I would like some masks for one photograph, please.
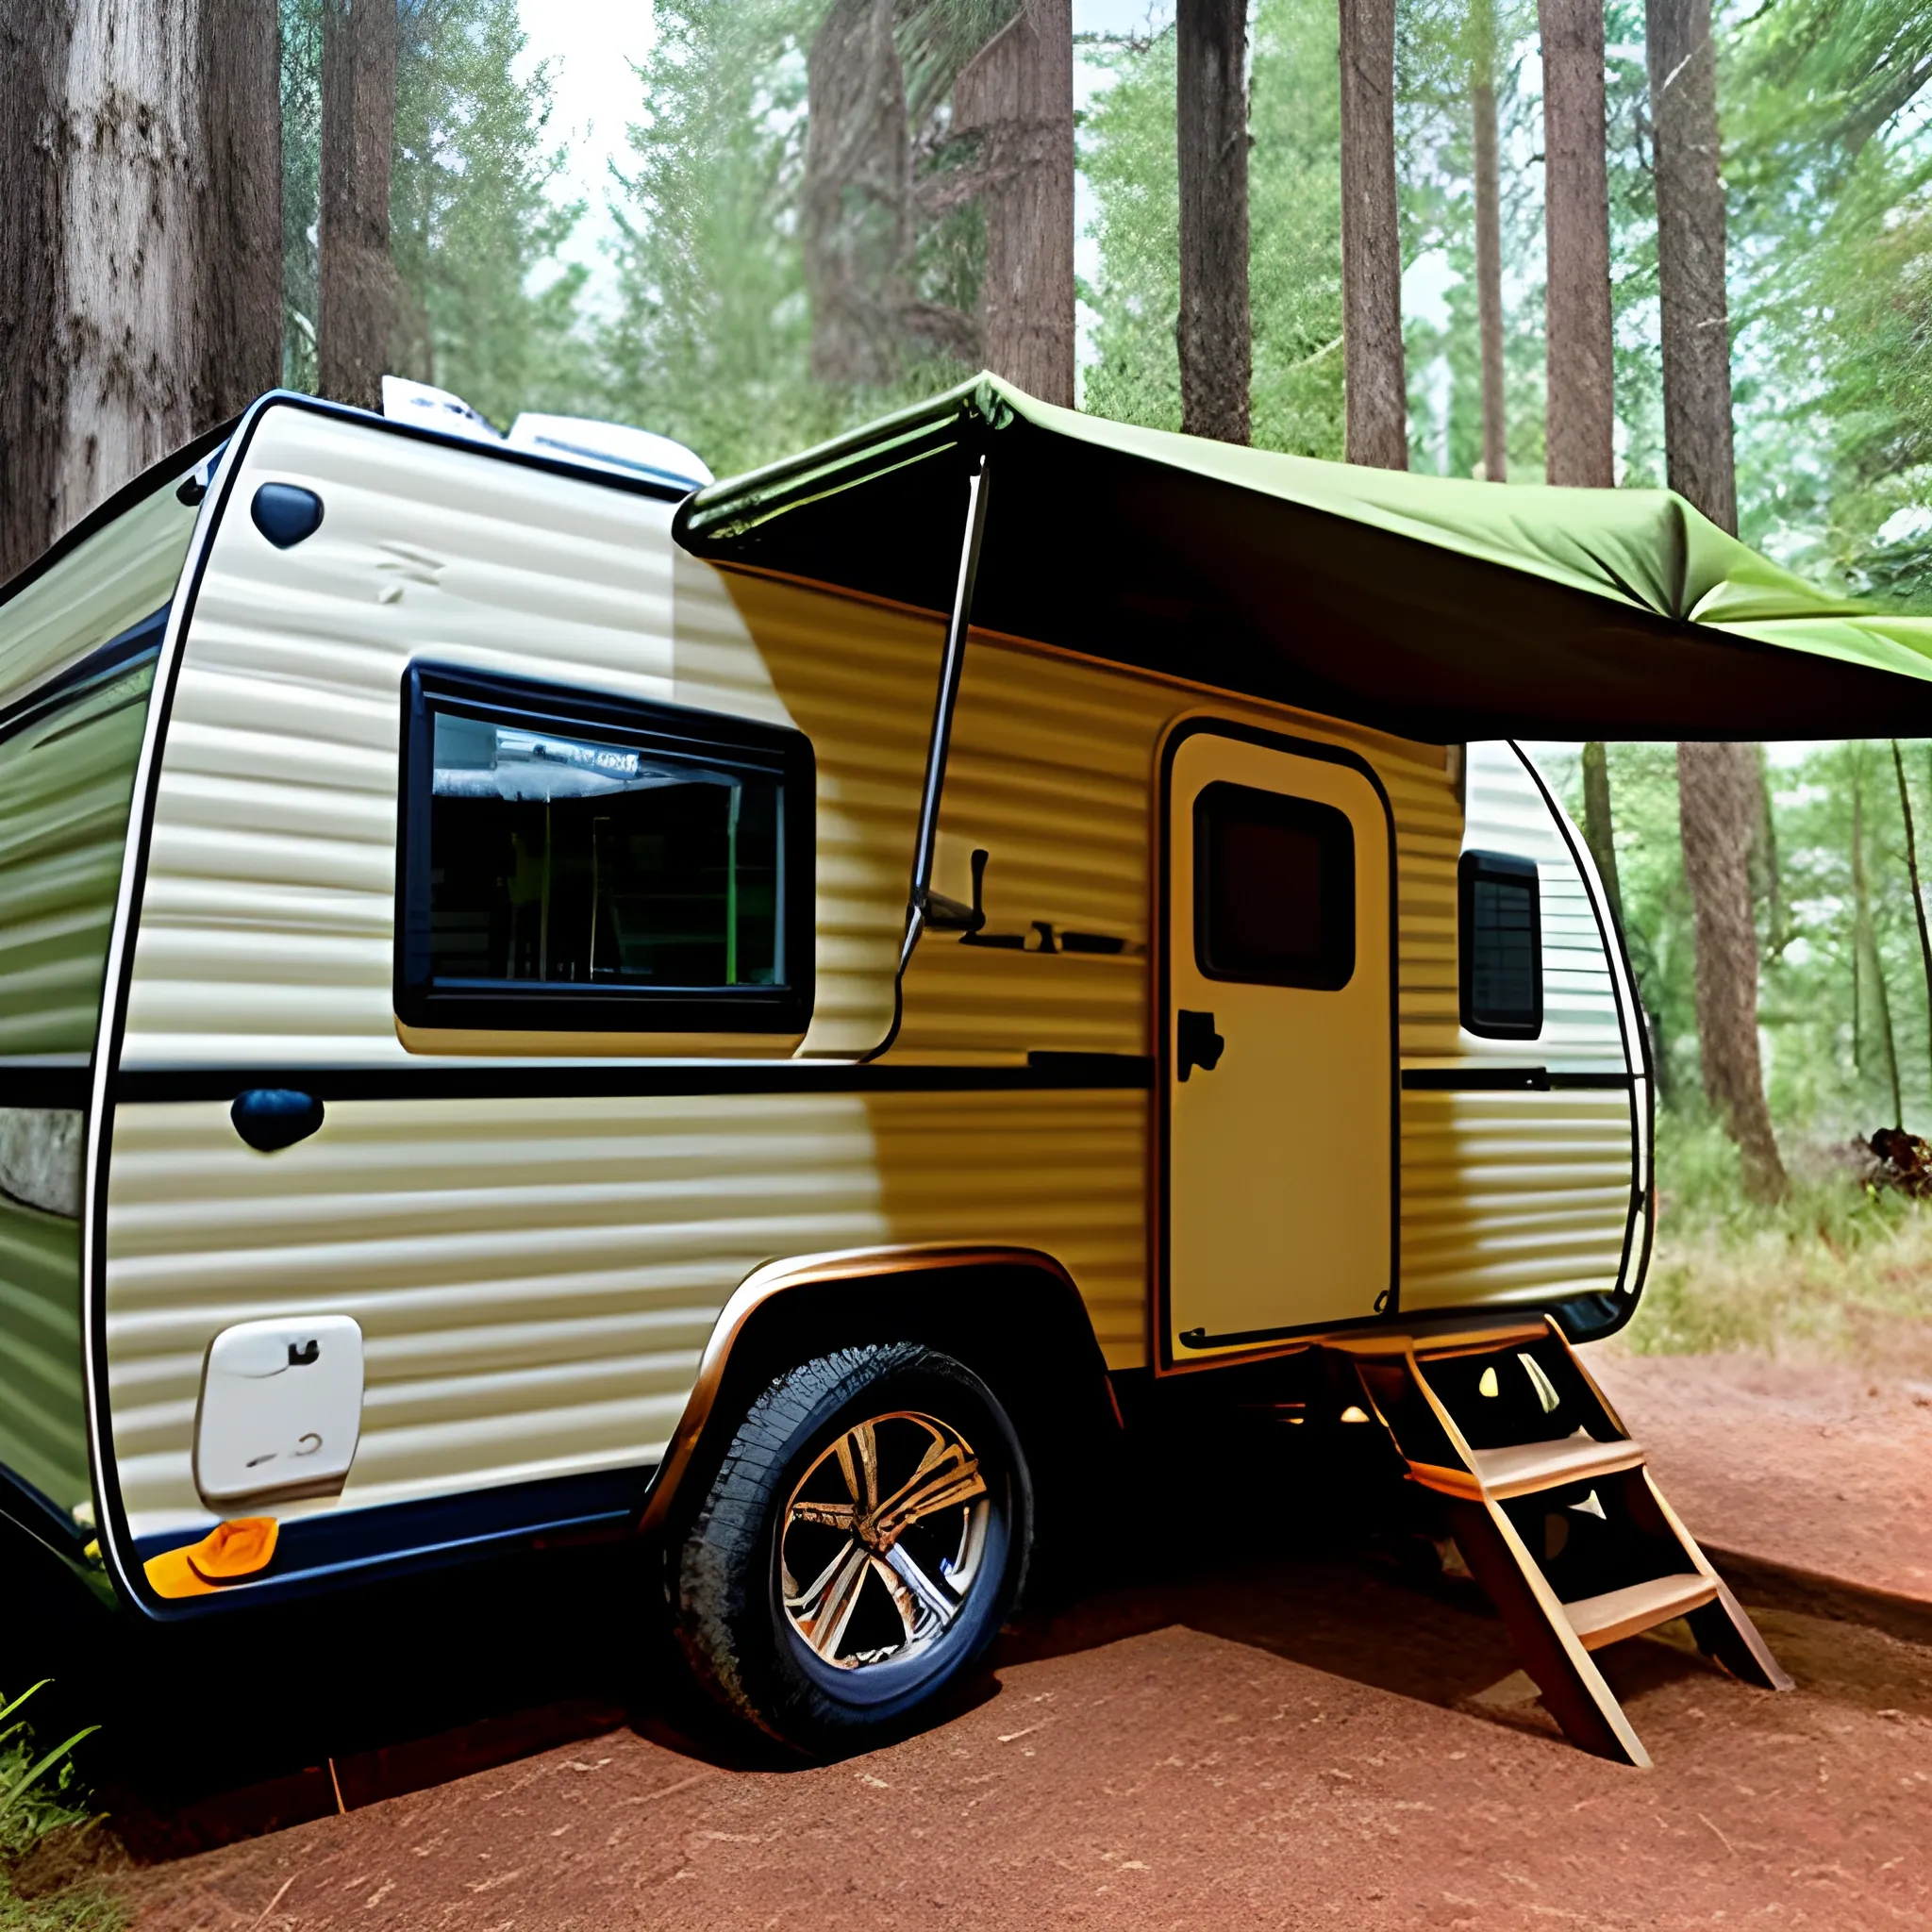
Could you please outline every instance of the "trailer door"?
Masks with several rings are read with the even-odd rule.
[[[1389,1307],[1394,1276],[1394,1085],[1391,823],[1386,797],[1366,763],[1341,749],[1195,724],[1170,741],[1166,762],[1164,1008],[1165,1357],[1174,1367],[1306,1329],[1363,1320]]]

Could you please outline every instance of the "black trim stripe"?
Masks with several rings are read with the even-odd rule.
[[[1554,1071],[1542,1066],[1403,1070],[1400,1082],[1405,1091],[1445,1091],[1600,1090],[1624,1091],[1632,1088],[1634,1076],[1627,1072],[1574,1072]]]
[[[0,709],[0,741],[14,736],[81,693],[89,686],[111,683],[145,657],[158,657],[170,607],[166,604]]]
[[[228,1102],[251,1088],[293,1089],[327,1102],[450,1099],[645,1097],[702,1094],[1030,1092],[1082,1091],[1149,1091],[1154,1081],[1151,1057],[1040,1053],[1026,1065],[947,1065],[776,1060],[520,1065],[500,1063],[358,1066],[123,1069],[112,1081],[117,1104]]]
[[[656,1465],[641,1465],[451,1493],[410,1502],[318,1512],[283,1521],[268,1569],[205,1596],[150,1600],[150,1612],[166,1621],[184,1620],[315,1593],[380,1571],[385,1575],[476,1558],[552,1538],[623,1537],[635,1525]],[[136,1562],[198,1541],[202,1532],[192,1530],[142,1538],[135,1549]]]
[[[85,1109],[90,1103],[92,1080],[91,1058],[85,1055],[51,1057],[42,1060],[25,1059],[0,1060],[0,1107]]]

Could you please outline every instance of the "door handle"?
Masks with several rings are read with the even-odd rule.
[[[1193,1068],[1198,1067],[1204,1072],[1214,1071],[1225,1045],[1224,1038],[1215,1030],[1213,1012],[1176,1009],[1176,1060],[1178,1080],[1185,1083]]]

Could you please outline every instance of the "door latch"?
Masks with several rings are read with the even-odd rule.
[[[1178,1080],[1185,1083],[1193,1068],[1198,1067],[1205,1072],[1214,1071],[1225,1045],[1224,1038],[1215,1030],[1213,1012],[1178,1009],[1176,1013],[1176,1061]]]

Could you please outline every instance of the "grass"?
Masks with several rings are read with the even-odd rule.
[[[1786,1201],[1768,1207],[1748,1202],[1740,1183],[1735,1151],[1717,1127],[1659,1118],[1657,1158],[1659,1213],[1657,1244],[1644,1298],[1624,1339],[1639,1353],[1692,1353],[1746,1350],[1792,1358],[1841,1360],[1866,1370],[1932,1376],[1932,1206],[1868,1186],[1843,1150],[1816,1147],[1787,1150],[1792,1184]]]
[[[38,1742],[20,1711],[40,1685],[10,1700],[0,1699],[0,1932],[120,1932],[126,1916],[97,1871],[92,1840],[102,1824],[88,1803],[72,1757],[73,1747],[90,1733],[85,1730],[48,1749]]]

